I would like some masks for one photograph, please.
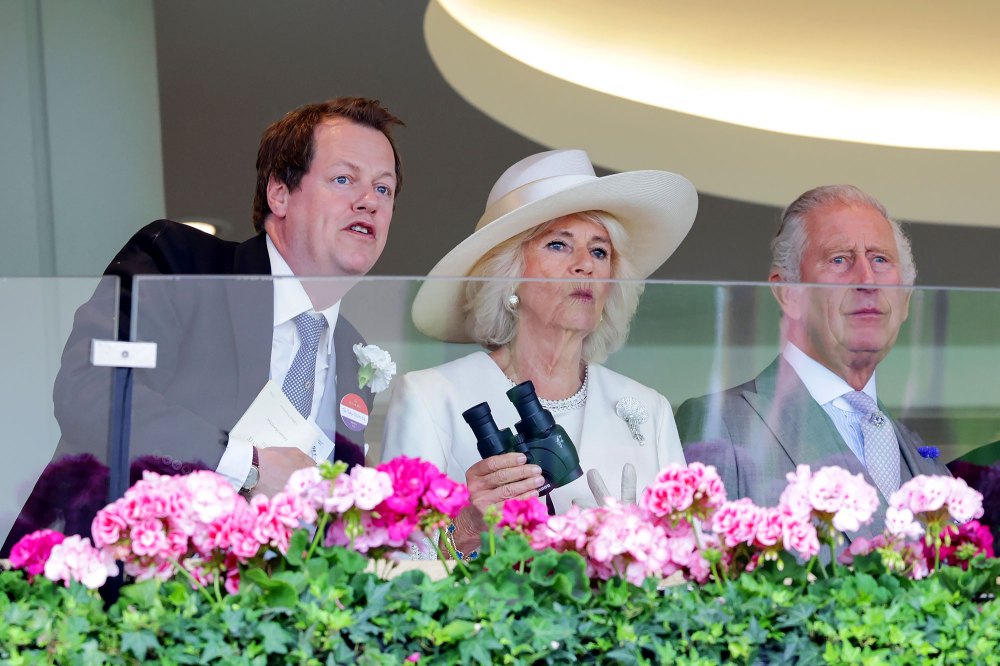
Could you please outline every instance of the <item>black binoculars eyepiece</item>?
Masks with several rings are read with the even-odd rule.
[[[494,420],[488,403],[483,402],[463,412],[463,417],[469,425],[477,439],[477,444],[481,457],[485,458],[501,454],[513,449],[514,437],[508,428],[502,431],[498,428]]]
[[[534,391],[533,385],[530,381],[526,381],[513,387],[506,392],[508,399],[512,402],[520,417],[520,421],[515,426],[516,430],[527,439],[532,439],[542,437],[556,424],[553,415],[542,406]]]

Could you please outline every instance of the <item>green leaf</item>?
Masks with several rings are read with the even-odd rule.
[[[132,653],[138,660],[145,660],[147,653],[151,651],[155,654],[160,647],[160,644],[155,635],[149,631],[124,632],[121,637],[121,648],[123,652]]]
[[[161,590],[161,584],[158,580],[152,579],[123,586],[120,593],[120,600],[126,603],[131,603],[143,607],[151,607],[157,603]]]
[[[291,610],[295,608],[298,602],[298,595],[295,587],[286,580],[278,577],[270,578],[263,569],[248,569],[242,573],[242,579],[255,585],[261,589],[263,599],[267,605],[276,608]],[[282,572],[286,575],[290,574],[304,581],[304,577],[300,574],[292,574],[292,572]]]
[[[308,550],[312,537],[306,529],[302,528],[295,531],[289,541],[289,546],[285,556],[286,561],[291,565],[295,567],[301,566],[304,560],[304,553]]]
[[[276,622],[264,622],[257,626],[257,631],[262,639],[264,651],[270,654],[287,654],[288,650],[288,646],[294,643],[292,634]]]
[[[502,644],[489,634],[485,633],[472,636],[458,643],[460,661],[462,664],[477,663],[483,666],[488,666],[499,661],[498,657],[502,654]]]

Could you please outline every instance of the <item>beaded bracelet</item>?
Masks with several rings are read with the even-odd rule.
[[[454,523],[450,523],[447,529],[447,538],[458,560],[473,560],[479,558],[478,550],[473,550],[467,555],[458,549],[455,541],[454,534],[456,527]]]

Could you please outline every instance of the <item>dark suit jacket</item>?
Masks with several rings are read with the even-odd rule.
[[[151,454],[174,466],[197,460],[214,469],[224,450],[225,434],[244,413],[269,377],[273,323],[273,294],[270,279],[223,279],[209,276],[270,276],[270,267],[264,233],[242,243],[228,242],[168,220],[157,220],[134,235],[109,265],[106,274],[121,277],[118,307],[107,300],[117,294],[98,293],[78,311],[55,386],[54,402],[64,441],[63,451],[106,451],[107,411],[94,410],[93,393],[105,395],[106,373],[89,366],[90,338],[107,336],[108,311],[119,311],[118,338],[158,343],[157,369],[133,372],[131,458]],[[358,366],[351,346],[363,340],[351,324],[340,316],[334,331],[336,362],[336,401],[323,401],[336,406],[348,392],[361,396],[371,410],[372,393],[357,387]],[[335,433],[327,433],[336,443],[334,456],[351,464],[364,464],[364,432],[350,430],[337,413]],[[200,276],[189,279],[132,280],[134,276]]]
[[[786,483],[786,474],[794,471],[798,464],[808,464],[815,470],[824,466],[837,465],[855,474],[862,473],[870,485],[877,487],[864,466],[843,440],[829,416],[814,400],[797,374],[783,358],[779,357],[753,380],[722,392],[687,400],[678,408],[676,419],[687,462],[698,461],[715,466],[723,480],[730,499],[749,497],[759,506],[776,506]],[[949,475],[947,469],[937,460],[922,458],[915,449],[922,443],[918,436],[893,420],[901,455],[901,482],[920,474]],[[885,498],[883,506],[871,525],[862,528],[859,535],[870,538],[883,531]]]

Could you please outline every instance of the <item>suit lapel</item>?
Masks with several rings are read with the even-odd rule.
[[[587,399],[584,404],[582,431],[579,442],[574,442],[582,458],[582,452],[586,447],[603,448],[601,444],[611,441],[628,441],[633,438],[625,421],[617,417],[609,418],[609,414],[614,413],[617,400],[624,396],[610,394],[609,390],[616,391],[610,376],[605,376],[603,367],[592,363],[589,367],[588,392]],[[645,437],[645,445],[653,446],[652,418],[640,426]],[[644,405],[648,411],[652,405]],[[600,457],[596,455],[590,458]]]
[[[861,474],[871,486],[878,488],[864,466],[843,440],[832,421],[820,405],[816,403],[797,374],[783,358],[780,357],[760,374],[755,382],[756,392],[744,389],[743,396],[768,427],[794,466],[807,463],[813,471],[825,466],[839,466],[854,474]],[[861,528],[856,534],[870,539],[882,531],[884,511],[879,511],[871,524]]]
[[[817,461],[827,464],[837,464],[848,469],[853,473],[863,473],[864,469],[860,462],[843,441],[832,422],[820,406],[816,403],[795,372],[784,360],[779,358],[761,373],[756,382],[756,392],[745,390],[742,395],[767,425],[794,465],[805,464],[817,469]],[[826,463],[832,459],[837,463]]]
[[[270,374],[270,356],[273,333],[273,291],[270,279],[243,279],[228,277],[225,285],[232,329],[234,347],[237,360],[237,408],[242,415],[265,384]],[[237,246],[234,256],[233,275],[270,275],[270,262],[267,254],[265,234],[259,235]]]
[[[364,440],[365,430],[356,431],[349,428],[340,414],[340,406],[347,394],[354,394],[362,398],[371,416],[374,396],[368,387],[361,389],[358,385],[358,362],[353,349],[353,345],[364,342],[357,331],[344,317],[339,316],[334,330],[335,366],[335,402],[333,406],[333,416],[335,423],[335,442],[334,459],[346,462],[349,467],[365,464]]]
[[[892,421],[901,450],[901,458],[904,464],[901,470],[901,484],[918,475],[940,475],[951,476],[950,472],[940,459],[925,458],[919,454],[918,449],[924,443],[919,436],[908,429],[894,419]],[[879,403],[880,409],[885,412],[883,405]]]

